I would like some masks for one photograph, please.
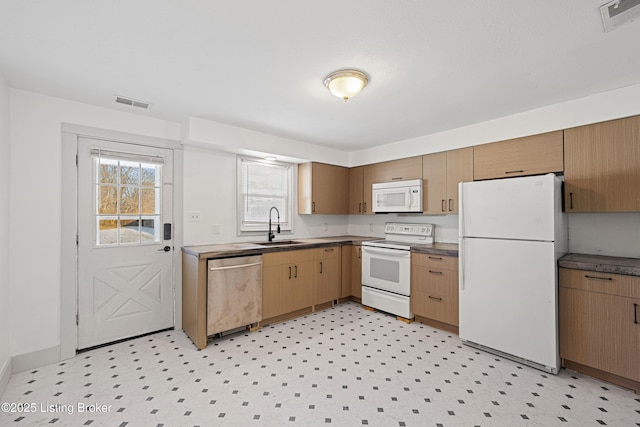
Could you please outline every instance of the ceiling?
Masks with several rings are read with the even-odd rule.
[[[12,87],[178,122],[197,117],[348,151],[357,150],[447,130],[617,88],[640,83],[640,56],[637,52],[640,24],[636,21],[605,34],[598,7],[607,0],[566,0],[512,1],[326,0],[322,1],[278,0],[213,1],[209,0],[0,0],[0,71]],[[323,85],[324,76],[340,68],[358,68],[368,73],[371,81],[362,93],[346,103],[330,94]],[[114,103],[115,93],[153,104],[148,112]]]

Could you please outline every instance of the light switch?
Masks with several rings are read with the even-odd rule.
[[[193,212],[189,212],[188,216],[190,222],[200,222],[201,214],[199,211],[191,211]]]

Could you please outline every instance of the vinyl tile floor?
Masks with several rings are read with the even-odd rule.
[[[618,387],[568,370],[552,375],[463,345],[457,336],[419,323],[406,324],[385,313],[366,311],[359,304],[347,302],[325,310],[248,333],[243,332],[210,341],[206,349],[199,352],[182,331],[162,332],[81,353],[69,360],[13,375],[1,400],[0,426],[12,426],[328,426],[640,426],[640,395]]]

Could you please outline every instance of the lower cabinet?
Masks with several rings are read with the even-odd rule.
[[[341,298],[355,297],[359,301],[362,297],[362,249],[361,245],[346,245],[342,247],[342,283]]]
[[[459,324],[458,291],[458,259],[454,257],[417,253],[411,253],[411,303],[412,311],[417,320],[457,333]]]
[[[600,273],[579,270],[559,268],[559,321],[560,355],[564,366],[635,390],[640,391],[640,310],[640,277]]]
[[[341,270],[341,248],[337,246],[335,247],[320,248],[315,249],[316,253],[315,260],[315,271],[314,276],[315,280],[314,289],[315,287],[314,305],[322,304],[336,300],[340,298],[342,277]]]
[[[314,249],[277,252],[263,254],[263,320],[279,316],[312,306],[314,297],[313,291],[315,268],[314,258],[316,253]]]
[[[306,309],[311,311],[315,305],[329,303],[340,298],[342,278],[341,271],[341,246],[328,247],[267,253],[263,254],[262,318],[268,320]]]

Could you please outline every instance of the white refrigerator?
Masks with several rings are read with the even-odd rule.
[[[548,175],[459,183],[459,335],[465,344],[491,352],[552,373],[557,373],[560,367],[558,344],[557,309],[557,259],[567,252],[568,243],[565,216],[562,212],[562,181],[552,173]]]

